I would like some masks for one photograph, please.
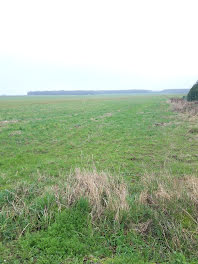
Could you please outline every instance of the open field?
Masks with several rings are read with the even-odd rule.
[[[179,114],[173,111],[168,101],[168,96],[108,96],[78,96],[0,97],[0,263],[54,263],[99,263],[103,264],[122,263],[198,263],[198,117],[189,118],[186,114]]]

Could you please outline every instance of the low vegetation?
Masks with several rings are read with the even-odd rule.
[[[149,264],[156,263],[198,263],[198,181],[197,174],[198,168],[197,143],[197,115],[193,112],[193,119],[188,110],[180,111],[182,115],[172,111],[181,101],[174,98],[167,104],[167,97],[113,97],[78,98],[72,99],[67,97],[53,98],[22,98],[1,99],[0,109],[1,115],[0,126],[1,150],[0,231],[0,263],[50,263],[56,264],[67,263],[107,264],[114,263],[145,263]]]
[[[198,103],[197,101],[189,102],[184,99],[178,98],[171,98],[170,101],[172,105],[173,110],[177,112],[184,113],[182,114],[187,114],[189,118],[190,117],[197,116],[198,112]]]
[[[1,244],[1,254],[10,263],[48,263],[120,263],[125,260],[126,256],[130,259],[130,263],[151,263],[156,260],[162,258],[164,264],[168,261],[175,263],[188,263],[186,259],[191,259],[194,264],[198,257],[197,253],[198,237],[197,221],[198,217],[197,211],[198,201],[198,180],[196,176],[190,175],[180,178],[173,178],[169,172],[164,171],[159,174],[145,174],[137,185],[128,187],[113,177],[102,172],[98,173],[94,170],[88,172],[77,170],[74,175],[60,175],[57,184],[46,188],[48,184],[47,178],[40,175],[31,185],[23,182],[19,183],[14,189],[1,191],[1,238],[5,244]],[[38,189],[36,181],[40,182]],[[4,246],[10,244],[9,248]]]

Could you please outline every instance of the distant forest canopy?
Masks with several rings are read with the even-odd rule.
[[[31,91],[27,93],[28,96],[41,95],[93,95],[112,94],[140,94],[144,93],[149,94],[155,93],[164,94],[187,94],[189,91],[189,89],[167,89],[165,90],[160,91],[144,90],[81,90],[67,91],[63,90],[57,91]]]

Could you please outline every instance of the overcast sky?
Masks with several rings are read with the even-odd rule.
[[[0,5],[0,94],[24,94],[31,90],[60,90],[93,89],[150,89],[154,90],[180,88],[190,88],[198,78],[198,47],[197,20],[198,0],[78,0],[62,1],[58,0],[51,1],[47,0],[1,0]]]

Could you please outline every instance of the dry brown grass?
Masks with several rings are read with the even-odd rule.
[[[172,107],[173,110],[177,112],[184,113],[182,114],[187,114],[192,117],[193,116],[194,116],[198,115],[198,102],[194,101],[195,102],[189,102],[183,99],[179,98],[172,98],[168,101],[171,103]]]
[[[176,178],[166,171],[161,174],[155,175],[156,174],[149,175],[147,174],[143,177],[142,182],[143,189],[139,196],[138,195],[137,201],[139,204],[143,204],[152,208],[157,212],[164,215],[163,219],[158,219],[158,223],[161,227],[164,233],[164,237],[167,231],[172,232],[179,242],[182,239],[189,241],[189,243],[193,243],[197,239],[198,231],[198,210],[197,212],[198,204],[198,177],[191,175],[180,178]],[[186,221],[187,218],[188,226],[182,229],[182,232],[180,229],[181,224]],[[196,225],[194,226],[192,232],[192,225]]]
[[[22,131],[21,130],[18,130],[14,131],[9,134],[10,136],[21,135],[22,133]]]
[[[91,121],[99,121],[99,119],[103,119],[107,117],[111,117],[114,115],[111,113],[106,113],[102,115],[94,118],[90,118]]]
[[[94,169],[90,171],[77,169],[68,176],[61,172],[58,178],[54,178],[55,185],[48,184],[48,176],[43,174],[37,173],[37,184],[30,185],[23,182],[19,183],[13,191],[7,191],[5,199],[5,203],[1,209],[1,213],[5,216],[6,221],[13,223],[18,219],[17,225],[15,229],[16,237],[20,237],[26,233],[39,230],[41,221],[43,226],[47,227],[54,219],[58,205],[59,212],[73,205],[81,198],[86,198],[90,204],[90,211],[93,223],[97,228],[98,221],[93,220],[108,220],[109,213],[119,224],[123,219],[123,212],[127,212],[125,220],[125,225],[126,231],[132,230],[140,234],[146,241],[152,236],[156,241],[160,239],[160,243],[171,251],[174,250],[182,250],[188,248],[189,252],[194,251],[198,244],[198,177],[191,175],[178,178],[174,176],[168,171],[164,170],[157,174],[153,173],[145,173],[137,184],[142,188],[140,193],[137,188],[130,192],[136,195],[136,200],[132,199],[129,206],[128,199],[129,194],[127,186],[122,179],[103,172],[98,172]],[[20,225],[22,219],[26,219]],[[6,233],[6,225],[4,228]]]
[[[122,180],[103,172],[98,173],[96,170],[88,171],[76,169],[74,173],[70,174],[66,179],[64,183],[65,187],[59,186],[58,185],[51,187],[55,195],[60,208],[63,202],[69,206],[73,204],[81,198],[85,198],[89,201],[91,208],[91,215],[93,219],[98,219],[104,214],[105,210],[109,211],[114,213],[115,220],[118,221],[122,212],[128,210],[128,204],[127,200],[128,192],[126,184]]]
[[[72,206],[82,198],[86,198],[90,204],[90,212],[93,220],[103,220],[110,214],[118,224],[122,218],[122,213],[128,211],[129,207],[127,199],[128,193],[127,187],[123,180],[104,172],[97,172],[96,170],[88,171],[76,169],[75,172],[66,175],[61,171],[58,179],[50,177],[56,184],[54,186],[49,179],[49,175],[41,174],[38,171],[35,176],[37,182],[30,184],[24,181],[16,183],[16,185],[12,191],[6,190],[1,198],[4,199],[4,203],[0,205],[0,213],[6,220],[6,222],[16,224],[15,232],[13,237],[21,237],[27,230],[32,231],[39,230],[41,221],[42,221],[43,225],[48,226],[54,218],[57,210],[61,211]],[[6,233],[7,228],[5,224],[0,231]],[[18,223],[22,220],[22,224]]]
[[[18,120],[2,120],[4,121],[0,121],[0,126],[6,125],[9,124],[14,124],[18,122]]]
[[[198,205],[198,177],[193,175],[185,176],[181,178],[177,178],[173,177],[170,173],[166,171],[158,175],[154,174],[150,174],[152,175],[145,174],[142,179],[142,183],[143,189],[139,197],[139,202],[143,204],[147,203],[156,204],[160,204],[164,203],[165,207],[167,202],[172,201],[176,202],[183,199],[189,198],[190,201]]]
[[[142,187],[142,190],[140,194],[136,196],[136,203],[140,205],[140,209],[143,206],[150,208],[150,213],[152,210],[152,216],[144,222],[140,222],[133,226],[133,229],[145,236],[149,234],[161,233],[162,239],[170,250],[186,250],[188,247],[189,252],[194,250],[195,246],[197,249],[198,227],[198,177],[195,175],[191,175],[180,178],[175,178],[169,171],[164,171],[158,174],[145,174],[140,183]]]

